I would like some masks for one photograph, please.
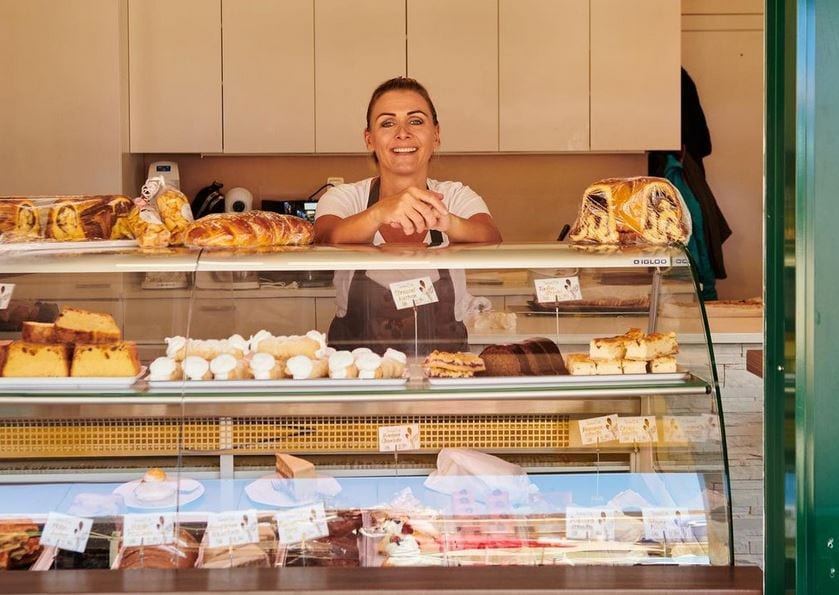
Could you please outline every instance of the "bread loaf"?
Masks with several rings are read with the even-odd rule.
[[[41,237],[42,233],[40,217],[40,213],[37,206],[32,200],[19,198],[0,199],[0,235],[7,236],[3,238],[18,241],[32,240]]]
[[[309,222],[297,217],[262,211],[252,211],[245,213],[230,213],[209,215],[193,223],[186,231],[184,243],[190,247],[254,247],[284,245],[306,245],[311,243],[313,238],[313,228]]]
[[[49,212],[46,237],[62,241],[74,241],[110,238],[113,221],[113,211],[104,197],[92,197],[81,199],[65,199],[54,203]]]
[[[687,243],[691,232],[689,214],[677,189],[664,178],[637,177],[605,179],[586,188],[578,217],[569,235],[570,239],[575,242],[668,244],[677,242]]]

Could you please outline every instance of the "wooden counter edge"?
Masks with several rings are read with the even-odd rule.
[[[322,593],[385,593],[398,592],[402,595],[418,594],[433,591],[439,593],[557,593],[586,595],[664,593],[675,595],[691,593],[753,595],[762,594],[762,571],[756,567],[641,566],[627,567],[592,566],[580,567],[494,567],[428,568],[287,568],[273,569],[243,568],[210,571],[200,570],[64,570],[41,572],[4,572],[2,580],[4,594],[61,593],[91,593],[99,595],[114,593],[195,593],[217,592],[266,593],[272,592],[317,594]]]

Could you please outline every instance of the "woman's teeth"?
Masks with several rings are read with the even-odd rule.
[[[411,153],[417,151],[416,147],[402,147],[400,148],[395,148],[394,147],[393,152],[400,153]]]

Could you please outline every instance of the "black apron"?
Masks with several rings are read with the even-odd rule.
[[[349,285],[346,316],[334,318],[328,332],[328,344],[336,349],[351,350],[360,347],[367,347],[381,355],[388,347],[404,352],[410,356],[414,355],[415,339],[414,310],[410,308],[397,311],[389,288],[381,286],[366,275],[366,271],[356,270]],[[423,356],[435,349],[446,351],[465,351],[468,347],[466,326],[454,317],[455,293],[449,270],[439,270],[440,277],[433,284],[439,301],[417,307],[417,354]],[[367,209],[378,201],[380,184],[378,177],[372,181],[368,199]],[[431,245],[440,245],[443,239],[440,231],[431,230]]]

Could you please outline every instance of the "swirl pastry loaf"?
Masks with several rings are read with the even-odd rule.
[[[31,200],[20,198],[0,199],[0,234],[8,233],[16,240],[36,239],[42,235],[40,213],[35,203]]]
[[[116,240],[119,239],[132,239],[134,236],[130,221],[130,216],[133,210],[138,210],[132,200],[125,196],[116,196],[107,202],[112,212],[113,224],[111,230],[110,239]]]
[[[47,227],[47,238],[64,241],[100,239],[110,239],[113,222],[113,209],[109,206],[107,197],[96,196],[88,198],[59,200],[50,208]]]
[[[186,231],[184,243],[190,247],[252,247],[286,245],[307,245],[313,241],[313,228],[309,222],[297,217],[262,211],[251,211],[246,213],[229,213],[209,215],[200,219],[191,225]]]
[[[664,178],[637,177],[605,179],[586,188],[578,217],[569,236],[574,242],[668,244],[676,242],[686,243],[690,235],[690,216],[677,189]]]

